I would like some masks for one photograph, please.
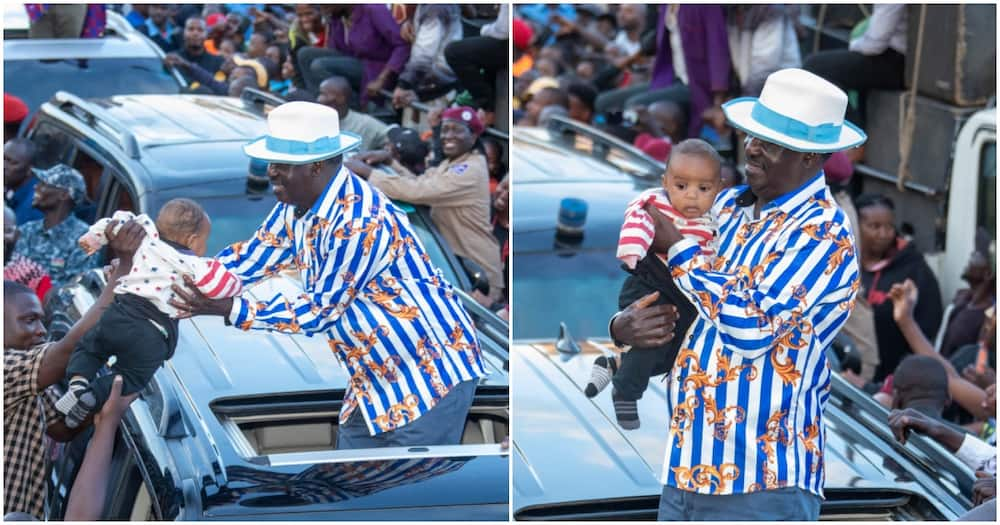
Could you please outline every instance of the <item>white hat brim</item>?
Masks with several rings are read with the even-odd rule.
[[[268,162],[283,164],[306,164],[320,161],[339,156],[360,146],[361,137],[349,132],[341,132],[339,135],[341,147],[335,150],[311,154],[290,154],[269,150],[266,145],[266,137],[263,137],[243,146],[243,150],[246,155],[252,158]]]
[[[800,139],[777,132],[755,120],[751,115],[756,99],[750,98],[744,98],[731,101],[723,105],[722,109],[727,119],[732,126],[751,135],[795,151],[813,153],[830,153],[840,151],[861,145],[867,140],[866,134],[853,124],[845,120],[841,129],[840,139],[835,143],[818,143]]]

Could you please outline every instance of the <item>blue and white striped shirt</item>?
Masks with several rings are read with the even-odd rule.
[[[428,411],[457,383],[486,376],[473,324],[452,287],[433,264],[402,210],[367,183],[342,167],[312,208],[296,218],[295,207],[279,202],[250,240],[232,245],[220,253],[218,259],[247,285],[289,269],[297,269],[305,292],[297,297],[280,294],[263,303],[236,297],[229,320],[242,330],[257,329],[327,335],[331,349],[352,376],[340,417],[342,424],[359,405],[372,436],[401,427]]]
[[[745,185],[719,195],[712,211],[719,223],[719,251],[714,261],[700,256],[698,244],[685,238],[670,249],[668,263],[677,285],[692,301],[700,314],[686,334],[670,378],[668,400],[671,419],[663,476],[666,485],[704,494],[733,494],[796,486],[822,497],[824,432],[822,415],[830,390],[830,373],[825,352],[852,310],[859,286],[859,271],[848,221],[835,203],[821,173],[800,188],[763,206],[758,219],[753,218],[752,195]]]

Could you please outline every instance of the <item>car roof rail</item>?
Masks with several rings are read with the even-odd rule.
[[[109,140],[118,144],[126,155],[133,159],[140,159],[140,149],[134,133],[121,123],[95,104],[90,103],[73,94],[60,90],[54,94],[50,101],[61,110],[71,114],[77,118],[84,121]]]
[[[558,138],[574,140],[580,136],[590,142],[589,149],[592,156],[616,166],[620,164],[612,161],[613,156],[626,156],[628,160],[644,168],[640,173],[631,173],[635,175],[642,175],[659,178],[665,170],[665,164],[651,157],[642,151],[616,137],[588,125],[580,123],[562,116],[553,116],[547,122],[546,129],[554,138]]]
[[[256,88],[246,87],[240,95],[240,101],[255,108],[258,108],[265,114],[276,107],[283,104],[287,101],[280,97],[267,92],[262,91]]]

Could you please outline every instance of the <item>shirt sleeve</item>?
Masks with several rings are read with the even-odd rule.
[[[509,38],[509,23],[508,4],[501,2],[497,20],[485,25],[481,29],[481,36],[489,37],[501,40],[505,40]]]
[[[906,6],[901,4],[875,4],[873,8],[868,27],[862,36],[849,43],[849,50],[870,56],[878,55],[886,51],[902,16],[904,16]]]
[[[387,61],[387,67],[392,71],[398,74],[402,71],[408,60],[410,55],[410,44],[401,38],[399,26],[393,18],[390,11],[383,6],[369,6],[372,23],[376,31],[381,34],[392,50],[389,58]]]
[[[956,452],[956,458],[974,470],[980,469],[987,461],[996,456],[997,451],[995,447],[971,435],[965,435],[962,444]]]
[[[194,274],[195,286],[207,297],[215,299],[234,297],[240,294],[242,290],[242,285],[240,279],[217,260],[194,257],[188,257],[188,263]]]
[[[727,32],[724,14],[721,6],[703,6],[704,26],[705,30],[711,87],[712,91],[727,91],[729,87],[729,73],[731,65]]]
[[[470,161],[463,172],[462,164],[453,165],[442,168],[432,168],[419,177],[407,172],[394,176],[378,170],[372,172],[369,182],[391,198],[402,200],[413,204],[442,207],[465,206],[479,188],[480,179],[475,172],[477,170],[476,163]]]
[[[284,216],[288,210],[287,205],[279,202],[249,240],[233,244],[221,251],[216,258],[221,264],[241,281],[244,286],[253,283],[278,272],[293,263],[294,251],[292,245],[292,236]]]
[[[39,393],[38,376],[44,355],[50,345],[39,345],[27,351],[4,351],[3,402],[4,410],[11,410],[14,406]]]
[[[243,298],[236,298],[230,317],[232,323],[243,330],[256,329],[274,330],[286,333],[299,333],[314,334],[326,332],[348,308],[356,296],[380,270],[389,250],[391,236],[379,217],[369,217],[349,220],[334,229],[325,245],[326,253],[319,255],[322,261],[317,270],[315,284],[311,291],[294,298],[279,294],[265,302],[255,303]]]
[[[858,268],[849,230],[834,222],[807,221],[807,223],[790,234],[785,242],[778,242],[779,248],[765,256],[759,265],[734,274],[714,271],[710,259],[699,254],[700,249],[695,241],[685,238],[670,248],[668,264],[678,288],[684,292],[698,310],[700,318],[709,322],[719,331],[722,342],[729,348],[751,359],[763,356],[785,337],[825,336],[831,340],[838,328],[813,326],[814,314],[821,307],[833,308],[824,318],[824,322],[844,323],[857,292]],[[820,340],[820,345],[824,346],[830,341]]]

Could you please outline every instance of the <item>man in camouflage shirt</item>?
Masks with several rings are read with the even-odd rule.
[[[28,222],[20,226],[20,236],[13,251],[35,261],[48,271],[55,286],[65,285],[70,278],[96,265],[97,257],[88,255],[77,245],[79,237],[87,232],[89,225],[74,216],[73,209],[85,197],[85,182],[78,171],[61,163],[49,169],[32,169],[38,180],[33,198],[32,205],[44,214],[43,219]]]

